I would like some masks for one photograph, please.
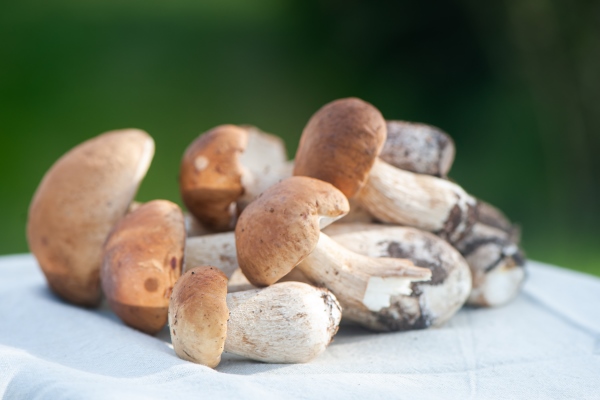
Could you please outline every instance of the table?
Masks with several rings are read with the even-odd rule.
[[[253,398],[262,399],[301,398],[350,399],[354,398],[459,399],[480,398],[523,399],[600,399],[600,279],[532,261],[527,264],[529,275],[522,294],[508,306],[494,309],[463,309],[442,328],[399,333],[372,333],[356,326],[344,325],[326,352],[311,363],[292,365],[263,364],[226,354],[216,370],[180,360],[170,346],[168,330],[164,330],[155,338],[125,327],[105,305],[97,310],[82,309],[63,302],[50,292],[32,255],[0,256],[0,394],[7,399],[146,399]]]

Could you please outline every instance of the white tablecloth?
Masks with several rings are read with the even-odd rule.
[[[375,334],[354,326],[343,326],[326,352],[310,364],[290,365],[264,364],[226,355],[216,370],[180,360],[169,345],[168,329],[156,338],[140,333],[123,325],[107,308],[88,310],[69,305],[56,298],[49,290],[33,258],[28,255],[0,257],[0,394],[7,399],[144,399],[255,398],[259,399],[304,398],[334,399],[343,398],[467,399],[471,398],[526,399],[600,399],[600,279],[534,262],[528,264],[529,276],[523,293],[510,305],[496,309],[464,309],[442,328],[401,333]]]

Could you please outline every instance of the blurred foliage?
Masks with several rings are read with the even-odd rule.
[[[43,174],[61,154],[82,141],[107,130],[128,127],[144,128],[155,138],[158,152],[137,197],[141,201],[164,197],[179,202],[177,179],[179,159],[188,143],[205,130],[222,123],[249,123],[285,138],[291,158],[304,125],[316,108],[339,97],[358,96],[378,106],[386,118],[425,122],[441,127],[454,137],[459,151],[451,176],[473,194],[495,204],[523,226],[523,243],[529,257],[600,275],[600,74],[600,1],[519,0],[480,2],[473,0],[437,1],[301,1],[265,0],[246,2],[239,0],[214,1],[66,0],[44,1],[0,2],[0,180],[3,194],[0,199],[0,254],[28,251],[24,233],[28,203]]]

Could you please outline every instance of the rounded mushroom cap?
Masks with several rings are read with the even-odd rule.
[[[440,177],[446,177],[453,163],[455,154],[455,148],[453,140],[449,135],[438,128],[426,124],[401,121],[387,121],[387,138],[379,157],[394,167],[417,173],[432,175]]]
[[[188,210],[204,224],[212,229],[220,231],[231,229],[235,218],[234,202],[244,193],[242,182],[243,168],[239,159],[240,154],[244,152],[248,141],[248,135],[247,130],[233,125],[221,125],[201,135],[189,145],[184,154],[180,169],[180,188],[182,199]]]
[[[147,133],[135,128],[104,133],[77,146],[61,157],[45,175],[37,189],[30,206],[27,227],[27,236],[30,249],[37,259],[53,291],[68,301],[79,305],[94,306],[99,303],[101,294],[99,273],[102,260],[102,247],[111,228],[126,212],[149,166],[154,153],[154,142]]]
[[[304,129],[295,158],[294,175],[309,176],[331,183],[341,191],[349,198],[359,191],[365,183],[372,167],[385,142],[387,132],[386,123],[379,110],[369,103],[357,98],[346,98],[334,101],[325,105],[313,115]]]
[[[185,231],[183,215],[178,205],[166,200],[156,200],[141,205],[134,211],[128,214],[117,223],[108,238],[104,248],[104,258],[101,273],[102,287],[112,309],[126,324],[145,332],[153,334],[163,328],[167,321],[169,300],[175,283],[181,274],[185,241]]]
[[[219,364],[224,347],[227,331],[227,322],[229,315],[226,299],[227,295],[227,278],[218,268],[209,266],[202,266],[190,269],[176,282],[171,298],[169,309],[169,322],[171,338],[175,352],[180,358],[214,368]]]
[[[313,251],[319,239],[320,229],[345,215],[349,210],[349,205],[345,196],[331,184],[312,178],[297,176],[288,178],[271,187],[245,209],[240,216],[235,232],[237,254],[239,266],[250,282],[256,286],[265,286],[273,284],[285,275]]]

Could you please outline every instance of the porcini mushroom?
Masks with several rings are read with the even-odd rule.
[[[215,267],[202,266],[193,268],[185,273],[175,285],[169,309],[169,323],[172,342],[176,354],[184,359],[214,368],[219,364],[223,351],[265,362],[282,363],[302,363],[310,361],[324,351],[337,331],[341,317],[340,307],[335,298],[329,291],[296,282],[279,283],[266,288],[227,294],[227,277]]]
[[[255,128],[230,125],[221,125],[201,135],[188,146],[182,159],[180,173],[180,189],[182,198],[189,211],[206,227],[215,231],[223,231],[233,229],[238,213],[238,208],[242,208],[270,185],[291,172],[287,162],[287,158],[282,140],[274,136],[261,132]]]
[[[332,185],[312,178],[296,176],[286,179],[271,187],[245,209],[240,216],[236,230],[236,245],[239,265],[250,282],[257,286],[269,285],[278,280],[295,266],[302,271],[309,280],[318,286],[326,287],[335,294],[349,318],[364,324],[362,320],[356,318],[353,309],[379,311],[389,306],[391,297],[400,293],[411,294],[411,283],[431,279],[430,269],[416,267],[408,260],[366,257],[352,252],[339,245],[319,230],[348,212],[348,202],[344,195]]]
[[[383,222],[411,226],[436,233],[455,243],[471,229],[476,213],[476,201],[459,186],[451,182],[431,176],[414,173],[395,168],[377,157],[386,139],[386,123],[378,110],[370,104],[358,99],[340,99],[324,106],[312,116],[302,134],[295,160],[294,175],[315,177],[333,184],[349,198],[353,197],[376,218]]]
[[[417,329],[440,326],[450,319],[466,301],[471,291],[471,273],[467,263],[457,250],[444,240],[430,233],[408,227],[387,226],[375,224],[335,224],[323,229],[331,238],[351,251],[370,257],[392,257],[409,259],[416,265],[430,269],[432,274],[431,280],[412,284],[411,295],[400,294],[393,296],[389,306],[377,313],[364,310],[355,310],[363,315],[354,317],[368,322],[370,329],[391,331]]]
[[[386,121],[387,127],[387,138],[379,157],[384,161],[397,168],[412,172],[440,177],[446,177],[453,163],[455,154],[455,147],[452,138],[446,133],[435,127],[425,124],[402,121]]]
[[[135,128],[104,133],[77,146],[65,154],[48,170],[37,189],[30,206],[27,225],[27,237],[30,250],[35,256],[52,290],[61,297],[72,303],[85,306],[96,306],[100,301],[101,294],[99,273],[102,260],[102,247],[111,228],[126,212],[151,162],[154,152],[154,142],[147,133]]]
[[[185,230],[182,212],[177,204],[164,200],[156,200],[141,205],[134,211],[128,214],[117,223],[106,241],[101,274],[102,287],[111,309],[128,325],[147,333],[154,334],[164,327],[167,321],[169,299],[174,285],[181,273],[185,240]]]

